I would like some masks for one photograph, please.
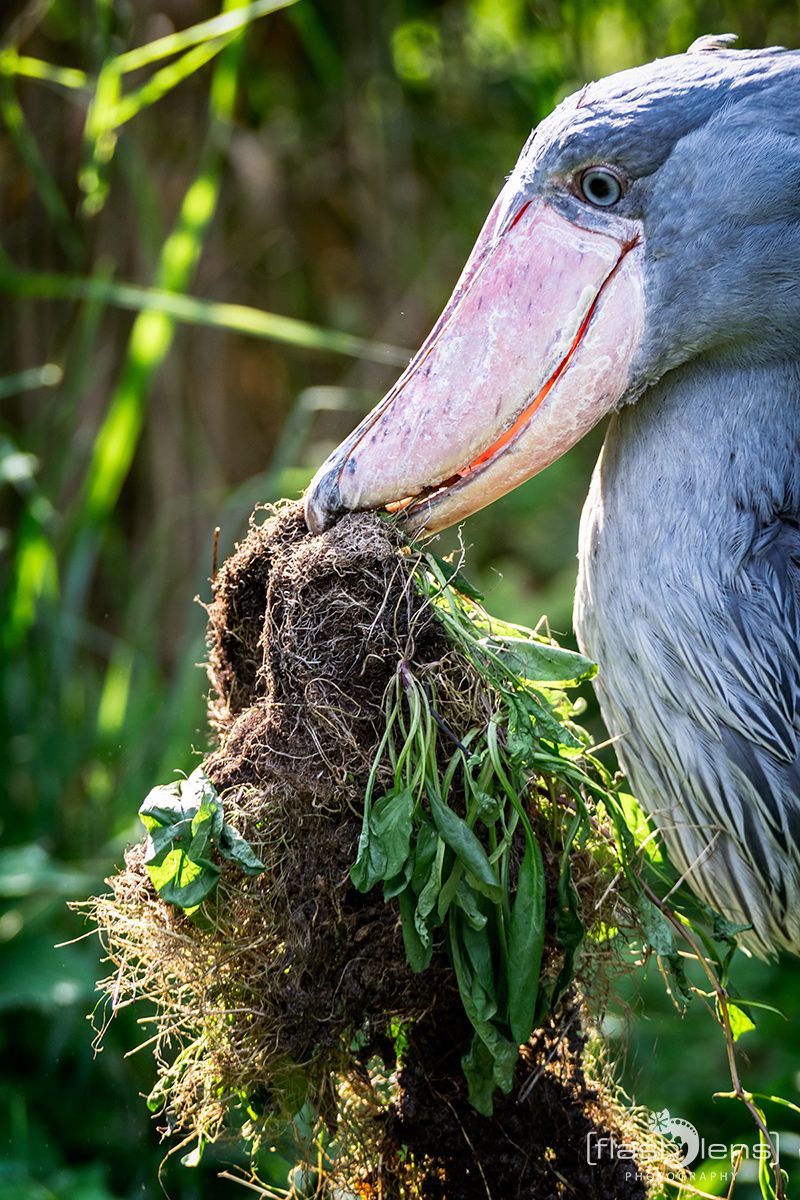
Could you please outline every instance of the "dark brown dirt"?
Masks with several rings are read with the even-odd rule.
[[[480,682],[450,643],[411,581],[411,561],[391,527],[373,515],[350,516],[321,538],[307,535],[300,507],[293,504],[256,523],[213,582],[209,615],[209,716],[220,742],[204,765],[222,795],[226,816],[248,839],[268,869],[250,880],[228,866],[200,924],[163,905],[150,886],[138,847],[129,854],[127,870],[111,881],[115,897],[98,916],[114,967],[115,996],[153,999],[179,1047],[204,1030],[203,1057],[164,1096],[171,1129],[217,1137],[226,1122],[226,1103],[203,1098],[245,1093],[267,1116],[295,1104],[297,1075],[343,1149],[337,1178],[363,1197],[435,1200],[545,1200],[582,1194],[585,1200],[643,1200],[647,1191],[630,1165],[611,1157],[593,1167],[586,1163],[586,1138],[609,1135],[621,1140],[619,1107],[584,1076],[585,1039],[574,999],[525,1049],[518,1068],[519,1086],[538,1076],[527,1097],[500,1097],[494,1118],[483,1118],[469,1106],[460,1061],[472,1038],[442,946],[425,973],[414,976],[406,964],[396,906],[384,903],[379,890],[361,896],[348,881],[356,854],[365,785],[384,728],[383,695],[403,661],[453,699],[442,715],[453,729],[466,729],[482,710]],[[389,1104],[377,1101],[372,1080],[376,1062],[387,1077],[398,1067],[388,1029],[393,1020],[411,1030]],[[372,1092],[356,1120],[343,1120],[343,1090]],[[162,1048],[165,1076],[172,1057]]]
[[[488,1200],[550,1200],[579,1194],[585,1200],[645,1200],[648,1191],[635,1166],[605,1149],[590,1166],[586,1156],[598,1148],[623,1141],[604,1094],[587,1080],[582,1062],[587,1048],[579,1002],[566,1003],[525,1048],[520,1059],[515,1090],[507,1097],[497,1096],[493,1118],[482,1117],[466,1101],[458,1060],[471,1031],[454,1011],[442,1025],[442,1012],[434,1011],[414,1027],[410,1051],[399,1078],[400,1096],[386,1123],[386,1158],[391,1163],[391,1148],[408,1146],[425,1166],[421,1196],[426,1200]],[[377,1194],[394,1196],[389,1187]]]

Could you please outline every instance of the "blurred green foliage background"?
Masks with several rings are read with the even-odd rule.
[[[157,1171],[165,1150],[142,1100],[154,1077],[147,1053],[123,1056],[148,1034],[127,1011],[113,1021],[97,1058],[86,1019],[102,969],[93,938],[53,949],[84,931],[65,901],[95,891],[139,832],[135,811],[149,787],[192,765],[205,746],[204,612],[192,599],[208,595],[214,527],[220,526],[220,556],[233,546],[254,503],[299,493],[318,462],[383,391],[439,313],[486,213],[532,125],[584,80],[686,47],[700,33],[734,30],[744,46],[800,43],[800,6],[787,0],[568,0],[302,0],[298,3],[195,0],[42,0],[0,6],[0,298],[0,655],[2,753],[0,831],[0,1195],[8,1200],[117,1200],[159,1194]],[[544,613],[568,640],[578,517],[600,431],[549,471],[468,523],[469,567],[497,613],[533,624]],[[711,1094],[728,1086],[722,1042],[702,1005],[680,1019],[653,967],[644,981],[623,983],[608,1029],[629,1090],[640,1101],[693,1121],[708,1140],[753,1139],[745,1114]],[[737,980],[742,991],[780,1006],[793,1020],[768,1015],[743,1041],[750,1087],[793,1097],[798,1085],[798,965],[745,964]],[[246,1195],[241,1187],[218,1180],[213,1158],[194,1171],[169,1163],[163,1181],[173,1198]],[[772,1110],[790,1168],[800,1145],[793,1114]],[[276,1155],[263,1172],[285,1181],[288,1164]],[[734,1191],[743,1200],[755,1194],[746,1168]],[[728,1185],[697,1177],[711,1194],[725,1194]]]

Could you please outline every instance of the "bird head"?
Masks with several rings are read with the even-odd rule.
[[[320,468],[306,496],[306,516],[311,530],[325,529],[346,511],[386,507],[397,512],[410,532],[435,531],[463,519],[550,465],[614,408],[634,402],[669,371],[702,355],[717,354],[764,361],[798,350],[800,311],[800,53],[779,50],[731,51],[725,37],[702,39],[687,52],[594,82],[563,102],[532,134],[493,206],[447,305],[425,342],[391,390]]]

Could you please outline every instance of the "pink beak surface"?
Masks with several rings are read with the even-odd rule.
[[[493,207],[453,294],[430,335],[392,389],[320,468],[306,496],[306,518],[311,531],[322,531],[346,511],[381,508],[401,510],[404,524],[411,532],[434,531],[462,520],[545,468],[578,441],[624,394],[644,324],[643,241],[627,221],[619,235],[575,225],[542,199],[508,205],[503,192]]]

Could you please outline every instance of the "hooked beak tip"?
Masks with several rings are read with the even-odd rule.
[[[305,518],[309,531],[316,535],[324,532],[330,528],[348,511],[342,500],[338,479],[340,471],[335,467],[329,467],[326,463],[313,479],[305,498]]]

